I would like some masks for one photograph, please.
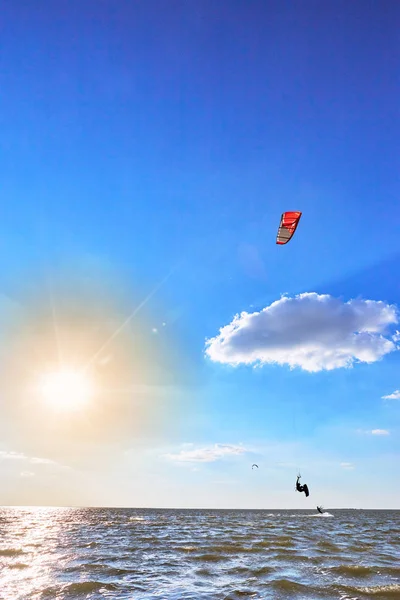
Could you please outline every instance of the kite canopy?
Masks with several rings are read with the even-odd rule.
[[[295,232],[302,214],[301,212],[297,211],[295,212],[286,212],[282,214],[280,224],[278,230],[277,238],[276,243],[280,245],[286,244],[292,237]]]

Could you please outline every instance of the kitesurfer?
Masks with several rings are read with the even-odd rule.
[[[317,509],[320,514],[324,514],[324,511],[322,506],[317,506]]]
[[[301,485],[299,481],[301,477],[301,475],[298,475],[297,477],[296,486],[296,490],[299,492],[304,492],[307,498],[309,495],[309,490],[307,484]]]

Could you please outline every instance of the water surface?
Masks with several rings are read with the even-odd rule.
[[[80,508],[0,508],[0,598],[6,600],[59,600],[76,599],[167,600],[306,599],[365,600],[400,599],[400,511],[329,511],[332,516],[319,516],[312,511],[175,510]]]

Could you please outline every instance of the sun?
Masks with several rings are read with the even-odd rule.
[[[77,370],[67,369],[62,370],[46,374],[43,378],[40,387],[41,394],[47,403],[55,408],[65,410],[74,410],[84,408],[89,402],[94,392],[92,383],[88,377],[83,373]]]

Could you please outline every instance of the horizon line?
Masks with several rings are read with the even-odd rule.
[[[32,504],[30,505],[16,504],[10,505],[0,505],[0,509],[7,508],[23,508],[27,509],[32,508],[47,508],[56,509],[60,508],[87,509],[104,509],[127,510],[185,510],[190,511],[194,510],[213,511],[299,511],[313,511],[316,507],[304,508],[273,508],[269,507],[265,508],[231,508],[227,507],[223,508],[199,507],[180,507],[134,506],[93,505],[48,505]],[[351,507],[323,507],[327,510],[349,510],[356,511],[360,510],[367,511],[374,511],[378,510],[389,511],[400,511],[400,508],[373,508]]]

